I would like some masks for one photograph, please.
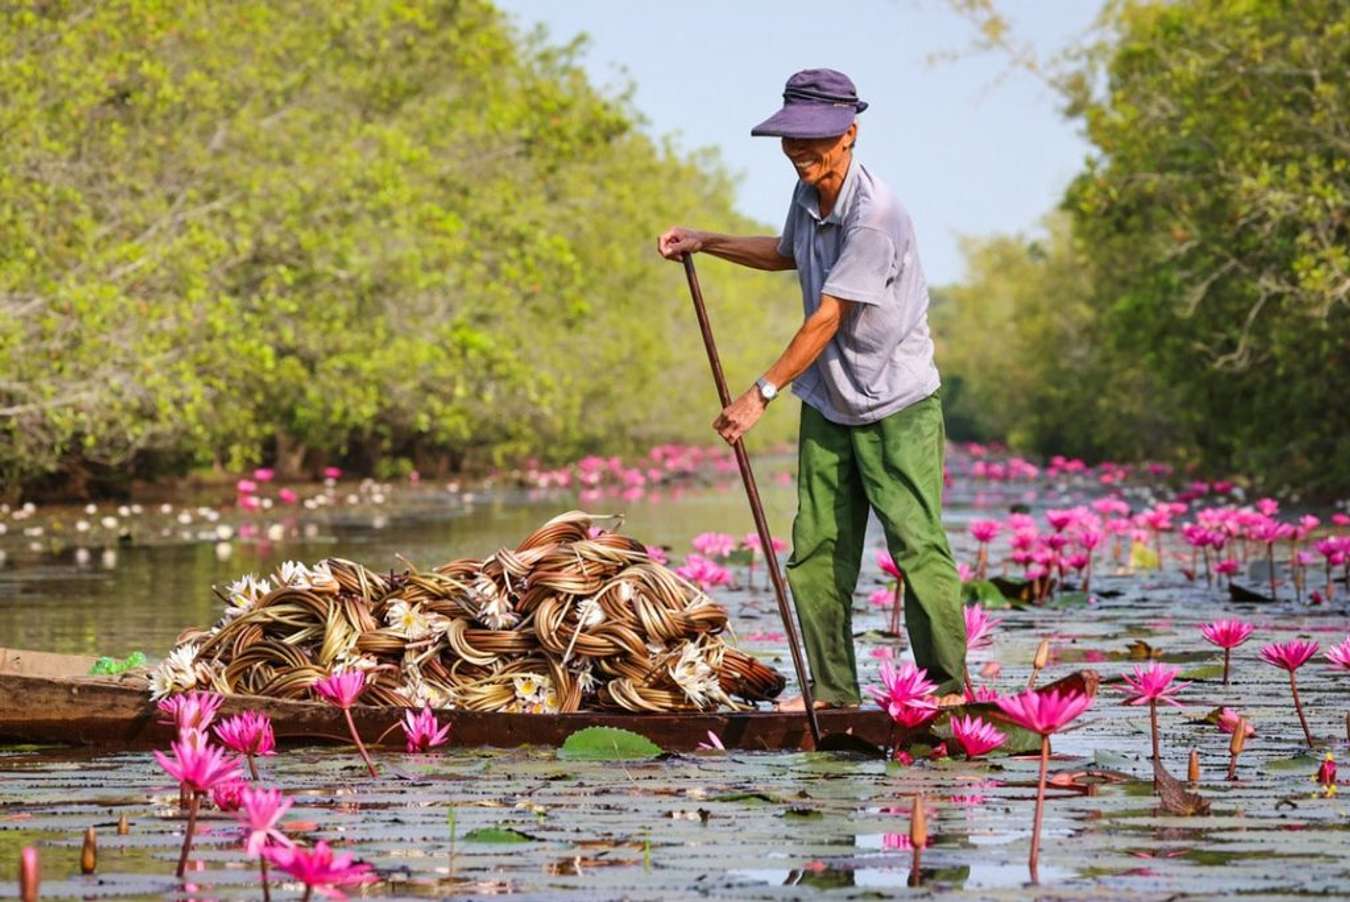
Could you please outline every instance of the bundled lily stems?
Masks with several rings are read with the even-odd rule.
[[[312,698],[314,683],[332,673],[357,668],[367,675],[363,704],[543,713],[598,708],[643,711],[738,709],[781,693],[785,681],[779,673],[726,643],[727,612],[695,586],[651,559],[642,543],[618,533],[593,529],[594,516],[576,510],[551,519],[512,550],[504,548],[483,559],[458,559],[430,570],[378,573],[351,561],[331,558],[312,567],[287,563],[270,580],[245,577],[223,593],[227,611],[210,630],[189,630],[151,680],[156,696],[193,688],[294,699]]]

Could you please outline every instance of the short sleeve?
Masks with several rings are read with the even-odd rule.
[[[868,304],[881,304],[887,294],[887,288],[892,279],[895,256],[895,242],[886,232],[870,227],[857,227],[845,235],[841,252],[822,289],[822,293],[845,300]]]
[[[795,259],[794,247],[795,237],[795,227],[798,206],[796,202],[796,196],[795,191],[790,204],[784,225],[778,243],[777,252],[780,256]]]

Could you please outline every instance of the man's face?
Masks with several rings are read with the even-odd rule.
[[[830,173],[844,172],[848,151],[856,138],[857,126],[855,122],[844,134],[834,137],[814,139],[782,138],[782,149],[793,165],[799,178],[808,184],[817,185]]]

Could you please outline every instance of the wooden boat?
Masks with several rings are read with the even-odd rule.
[[[166,745],[174,736],[173,727],[160,723],[156,706],[150,701],[144,672],[110,676],[88,676],[94,657],[0,648],[0,740],[122,748]],[[523,714],[452,710],[437,713],[452,724],[451,745],[511,747],[526,745],[560,746],[571,733],[590,726],[617,727],[640,733],[667,751],[689,751],[706,741],[709,730],[717,735],[728,749],[767,750],[809,748],[811,739],[802,713],[767,711],[655,714],[593,711],[561,714]],[[340,710],[326,703],[291,701],[255,696],[225,696],[222,715],[258,709],[271,717],[278,742],[346,741],[347,729]],[[849,732],[878,746],[894,744],[899,738],[887,713],[879,709],[819,711],[820,727],[825,734]],[[357,705],[351,709],[356,726],[368,743],[402,747],[402,732],[395,727],[406,709]],[[1081,685],[1088,678],[1095,693],[1096,675],[1089,671],[1065,678]]]

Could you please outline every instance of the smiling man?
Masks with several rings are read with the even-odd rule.
[[[905,619],[915,660],[947,694],[960,690],[965,668],[965,630],[959,579],[941,520],[945,436],[938,377],[927,321],[928,296],[910,219],[890,189],[856,159],[857,114],[867,108],[847,75],[828,68],[796,72],[786,83],[783,108],[751,131],[752,136],[776,136],[799,177],[781,236],[741,237],[676,227],[659,237],[658,249],[665,258],[679,261],[685,253],[704,252],[760,270],[797,269],[806,319],[781,356],[753,386],[722,411],[713,426],[729,444],[748,432],[787,383],[802,401],[799,440],[798,507],[787,571],[808,657],[815,699],[820,706],[851,706],[860,703],[850,609],[861,565],[869,509],[877,513],[891,554],[905,573]],[[800,698],[781,707],[800,707]]]

